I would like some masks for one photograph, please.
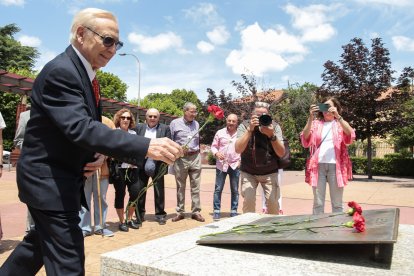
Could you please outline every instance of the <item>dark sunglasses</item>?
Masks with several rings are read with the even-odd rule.
[[[148,115],[148,118],[157,118],[159,116],[153,115]]]
[[[123,42],[119,41],[117,41],[113,38],[109,36],[103,36],[90,28],[85,26],[85,28],[89,30],[100,37],[102,40],[104,46],[110,48],[108,47],[112,47],[115,43],[115,47],[117,51],[123,47]]]
[[[127,116],[120,116],[120,119],[123,120],[131,120],[131,117]]]

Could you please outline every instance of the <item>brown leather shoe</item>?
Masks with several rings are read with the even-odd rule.
[[[172,222],[176,222],[184,219],[185,218],[183,214],[177,214],[177,216],[173,218],[172,217]]]
[[[191,218],[200,222],[205,222],[205,219],[200,215],[202,214],[196,213],[194,214],[192,214]]]

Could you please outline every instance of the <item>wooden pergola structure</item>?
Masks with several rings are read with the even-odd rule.
[[[26,110],[27,97],[30,97],[34,81],[33,79],[29,78],[2,70],[0,70],[0,91],[6,93],[12,93],[20,95],[22,100],[18,107],[16,111],[16,127],[20,113]],[[101,103],[103,111],[114,114],[119,110],[123,108],[128,108],[135,116],[139,116],[140,121],[144,120],[147,109],[126,102],[122,102],[107,98],[101,97]],[[166,113],[160,112],[160,122],[163,123],[168,124],[177,117]]]

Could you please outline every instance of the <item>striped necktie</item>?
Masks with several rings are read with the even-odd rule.
[[[96,106],[99,106],[100,94],[100,90],[98,81],[95,76],[95,78],[92,80],[92,84],[95,97],[96,102]]]

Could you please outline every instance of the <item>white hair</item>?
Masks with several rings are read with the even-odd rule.
[[[94,8],[87,8],[80,11],[74,16],[73,21],[71,26],[70,43],[72,44],[75,42],[76,38],[77,29],[81,26],[86,26],[91,28],[95,28],[95,20],[98,18],[104,18],[113,20],[117,23],[117,20],[115,16],[110,12],[105,10]]]

